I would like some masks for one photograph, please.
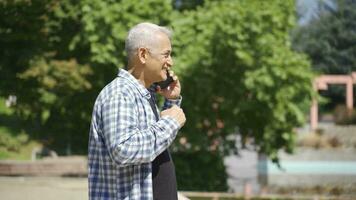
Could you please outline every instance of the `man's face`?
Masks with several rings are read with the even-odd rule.
[[[148,49],[148,54],[149,54],[146,61],[146,70],[149,77],[153,82],[158,82],[167,79],[166,70],[167,70],[173,65],[173,61],[171,57],[171,53],[172,49],[171,47],[171,43],[168,37],[168,36],[163,33],[161,33],[157,35],[157,43],[156,48],[152,49]]]

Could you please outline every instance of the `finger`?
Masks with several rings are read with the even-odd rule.
[[[174,81],[176,82],[178,79],[179,78],[175,75],[173,76],[172,76]]]
[[[171,86],[170,85],[165,88],[161,90],[163,92],[170,91]]]

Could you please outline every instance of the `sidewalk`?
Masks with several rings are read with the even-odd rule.
[[[47,177],[10,177],[0,176],[0,200],[88,200],[88,191],[87,178],[81,178]],[[188,199],[178,193],[178,199],[181,200],[188,200]]]
[[[52,177],[0,177],[0,200],[65,200],[88,200],[87,189],[87,178],[74,178]]]

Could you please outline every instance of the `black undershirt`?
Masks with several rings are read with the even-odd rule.
[[[177,188],[175,171],[174,164],[167,148],[166,150],[156,157],[152,164],[152,169],[153,191],[153,200],[178,200],[177,193]],[[157,122],[159,118],[157,111],[155,99],[155,95],[153,91],[151,91],[151,97],[149,100],[152,109],[155,115]]]

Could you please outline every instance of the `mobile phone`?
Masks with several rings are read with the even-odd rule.
[[[168,71],[169,70],[166,70],[167,78],[166,80],[158,82],[155,84],[159,85],[161,89],[165,89],[166,88],[173,82],[174,82],[172,75],[171,77],[170,75]]]

